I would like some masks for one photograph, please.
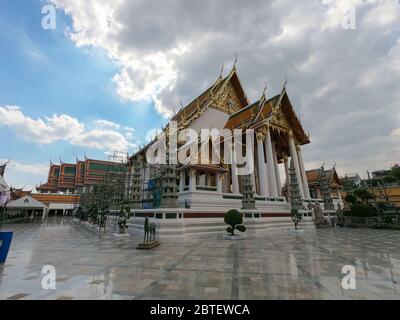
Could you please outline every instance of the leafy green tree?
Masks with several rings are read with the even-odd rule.
[[[357,199],[358,198],[354,195],[352,194],[348,194],[346,195],[344,200],[349,203],[354,204],[356,203]]]
[[[224,218],[224,222],[229,225],[226,230],[226,231],[232,235],[234,235],[234,231],[237,230],[241,232],[245,232],[246,231],[246,227],[242,224],[243,222],[243,214],[238,211],[234,209],[233,209],[231,210],[230,210],[226,213]]]
[[[400,182],[400,166],[399,164],[395,164],[391,169],[389,172],[390,176],[392,176],[399,184]]]
[[[367,204],[369,201],[374,199],[374,198],[373,194],[366,189],[364,188],[359,188],[355,190],[354,189],[353,195],[360,199],[364,204]]]

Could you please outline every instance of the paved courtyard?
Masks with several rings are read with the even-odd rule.
[[[174,238],[163,240],[161,246],[150,251],[140,251],[135,248],[140,239],[132,237],[128,239],[116,240],[109,234],[100,236],[69,219],[54,219],[45,224],[35,223],[13,225],[14,237],[7,263],[0,267],[0,299],[400,299],[400,232],[365,229],[333,229],[313,230],[297,233],[290,231],[261,232],[248,236],[246,240],[233,242],[222,239],[222,234],[194,238]],[[56,290],[43,290],[41,268],[45,265],[53,265],[56,270]],[[341,272],[344,265],[353,265],[356,269],[356,290],[344,290],[341,285],[344,276]]]

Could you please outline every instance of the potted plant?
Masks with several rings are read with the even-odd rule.
[[[5,263],[9,250],[13,236],[13,232],[11,231],[1,231],[5,217],[5,206],[1,206],[0,209],[0,264],[1,264]]]
[[[238,211],[234,209],[232,209],[227,212],[224,217],[224,222],[229,225],[226,230],[229,233],[230,237],[235,237],[235,230],[237,230],[241,232],[245,232],[246,231],[246,227],[242,224],[243,222],[243,214]]]

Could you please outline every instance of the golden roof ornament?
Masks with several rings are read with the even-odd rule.
[[[224,63],[222,63],[221,69],[219,74],[219,78],[222,79],[222,75],[224,70]]]
[[[235,58],[233,66],[233,68],[231,69],[236,70],[236,65],[238,60],[238,56],[236,51],[235,54]]]

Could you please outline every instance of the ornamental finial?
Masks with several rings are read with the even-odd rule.
[[[220,71],[219,78],[222,78],[222,76],[224,69],[224,63],[222,63],[221,70]]]
[[[267,83],[268,82],[264,81],[264,88],[262,93],[262,97],[265,97],[266,92],[267,88]]]

